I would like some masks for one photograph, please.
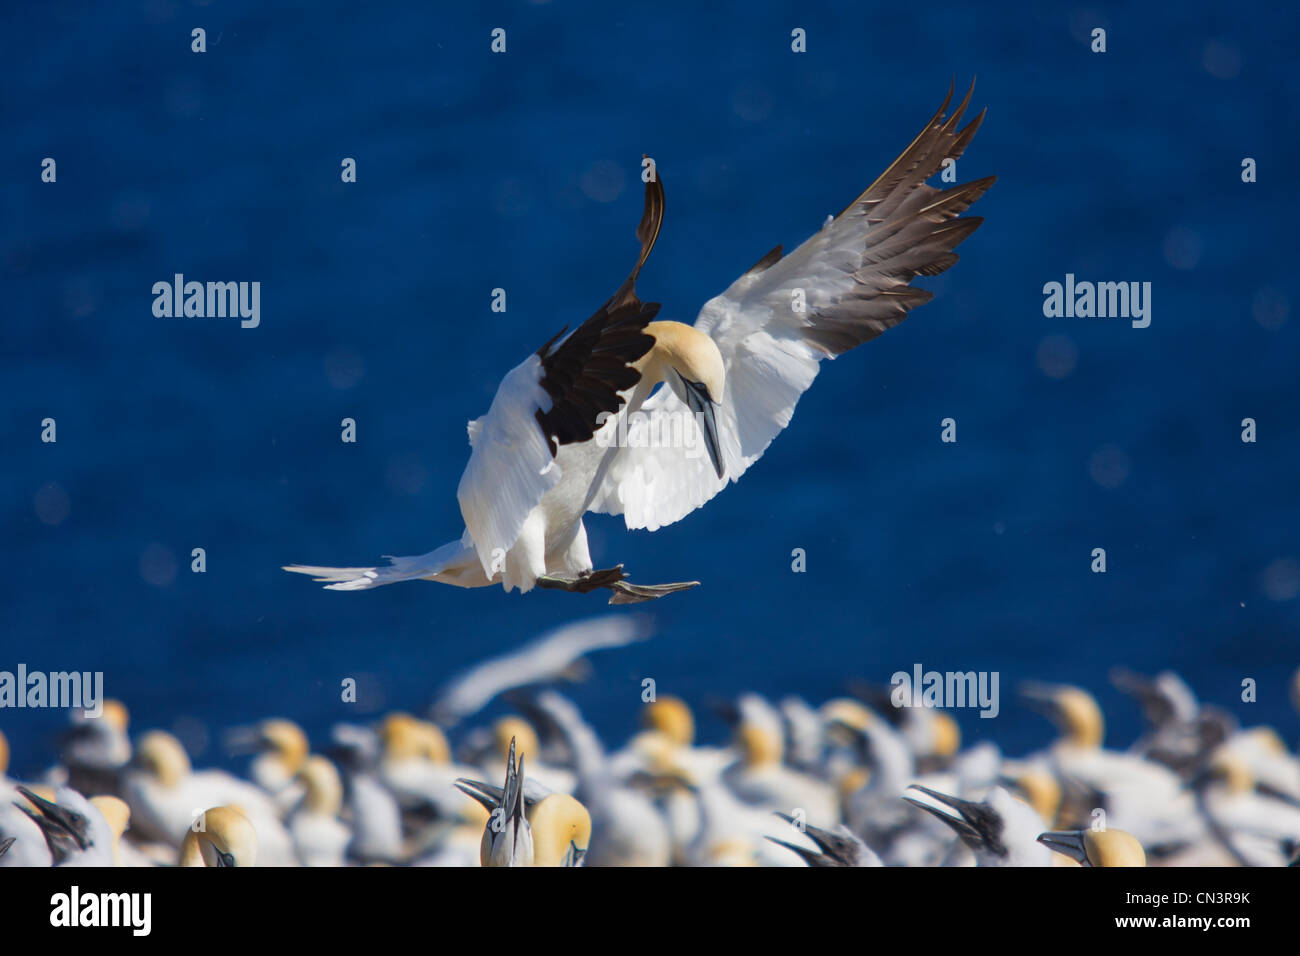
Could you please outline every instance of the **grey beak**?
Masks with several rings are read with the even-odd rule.
[[[702,423],[706,447],[718,478],[725,478],[725,468],[723,464],[717,430],[714,403],[706,388],[700,383],[691,383],[677,372],[683,387],[689,409],[698,421]]]
[[[1052,850],[1067,856],[1085,866],[1089,865],[1084,839],[1084,833],[1080,831],[1051,831],[1040,834],[1036,840]]]

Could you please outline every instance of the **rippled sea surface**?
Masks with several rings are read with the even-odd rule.
[[[1137,712],[1105,684],[1110,665],[1179,670],[1205,698],[1295,733],[1284,684],[1300,658],[1300,327],[1294,261],[1297,14],[1251,2],[1141,12],[1033,4],[984,12],[949,4],[514,4],[48,3],[0,13],[0,226],[3,563],[0,669],[103,670],[107,693],[130,704],[134,728],[178,727],[196,750],[209,730],[272,714],[295,717],[318,737],[333,721],[419,707],[453,671],[562,622],[603,611],[603,598],[406,584],[360,594],[326,592],[278,569],[284,563],[357,564],[427,550],[460,534],[454,490],[468,453],[464,422],[485,412],[501,376],[564,325],[581,321],[615,289],[635,258],[642,153],[655,157],[667,190],[667,222],[639,290],[681,321],[779,242],[789,250],[867,186],[922,126],[954,77],[989,114],[957,177],[1001,177],[975,210],[987,218],[949,273],[920,283],[937,294],[896,330],[826,366],[787,430],[737,486],[679,524],[650,535],[601,516],[587,520],[594,558],[648,582],[700,578],[702,588],[654,604],[655,639],[596,658],[593,678],[573,692],[587,715],[612,739],[630,731],[644,677],[696,703],[747,689],[819,699],[914,668],[999,671],[1004,702],[997,720],[960,713],[965,733],[1020,751],[1048,740],[1050,727],[1015,703],[1011,688],[1027,677],[1077,682],[1100,692],[1115,744],[1136,734]],[[152,285],[175,276],[261,282],[261,322],[154,317]],[[1066,278],[1152,283],[1151,323],[1043,316],[1043,285]],[[48,763],[58,712],[0,711],[20,772]],[[340,703],[340,680],[360,679],[360,703]],[[1258,703],[1238,701],[1244,678],[1258,681]],[[57,183],[40,182],[42,158],[57,160]],[[340,182],[342,158],[357,160],[357,183]],[[506,29],[507,53],[489,52],[494,27]],[[339,441],[344,417],[356,419],[359,441]],[[190,52],[193,28],[207,30],[207,53]],[[42,419],[56,419],[57,443],[40,442]],[[959,441],[940,442],[940,420],[952,417]],[[1093,28],[1107,30],[1107,52],[1089,51]],[[491,312],[492,289],[507,289],[508,311]],[[1242,419],[1256,419],[1258,442],[1241,442]],[[807,53],[791,52],[793,28],[807,30]],[[202,547],[208,571],[190,573],[191,549]],[[1257,160],[1258,182],[1242,183],[1243,158]],[[1107,573],[1088,570],[1097,547],[1107,550]],[[793,549],[806,549],[807,572],[791,572]]]

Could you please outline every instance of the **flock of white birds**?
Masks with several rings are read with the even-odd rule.
[[[692,708],[676,696],[640,702],[642,730],[613,750],[556,688],[575,676],[592,650],[623,646],[650,636],[644,618],[612,616],[570,625],[466,673],[442,689],[427,719],[391,712],[372,725],[338,724],[319,753],[295,723],[275,718],[225,734],[228,748],[255,751],[243,778],[215,769],[195,770],[181,741],[162,729],[133,734],[124,705],[108,700],[99,719],[75,711],[55,766],[24,783],[8,777],[8,744],[0,732],[0,866],[328,866],[365,865],[422,866],[1053,866],[1294,865],[1300,848],[1300,757],[1271,726],[1246,726],[1224,709],[1202,704],[1178,675],[1114,672],[1112,682],[1141,706],[1147,730],[1124,751],[1104,747],[1104,716],[1093,695],[1078,686],[1033,684],[1019,689],[1025,702],[1052,720],[1060,736],[1040,752],[1012,758],[987,741],[963,748],[957,721],[942,709],[892,707],[887,689],[867,688],[814,706],[796,696],[773,702],[753,693],[714,707],[734,728],[725,746],[698,743]],[[471,718],[503,694],[516,713],[475,726]],[[1291,685],[1300,711],[1299,673]]]

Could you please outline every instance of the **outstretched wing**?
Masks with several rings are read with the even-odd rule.
[[[643,329],[657,315],[658,303],[642,303],[635,294],[635,283],[660,231],[664,210],[664,191],[657,177],[646,184],[645,207],[636,233],[642,247],[637,263],[618,291],[583,324],[566,336],[567,327],[505,376],[486,415],[468,425],[472,453],[457,490],[461,511],[483,569],[491,578],[494,551],[503,554],[513,546],[528,516],[549,489],[560,481],[560,467],[553,461],[561,445],[590,440],[605,414],[616,414],[626,399],[626,392],[639,382],[640,373],[632,364],[644,356],[655,342]]]
[[[628,438],[611,463],[591,510],[624,516],[627,527],[654,529],[675,522],[706,502],[747,470],[791,419],[800,395],[812,384],[822,359],[834,358],[901,322],[911,309],[930,300],[932,293],[909,285],[915,277],[938,275],[958,260],[953,250],[983,222],[980,217],[959,217],[996,181],[993,176],[941,191],[924,183],[949,159],[959,158],[979,127],[983,111],[962,129],[958,127],[974,88],[945,120],[953,91],[910,145],[857,200],[784,259],[779,246],[703,307],[694,326],[715,339],[726,369],[725,392],[715,413],[726,475],[720,480],[697,441],[692,417],[672,390],[662,389],[648,400],[629,427]],[[686,440],[664,443],[655,437],[673,433],[673,427],[686,429]]]

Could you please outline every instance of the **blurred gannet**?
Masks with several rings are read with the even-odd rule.
[[[521,866],[574,867],[583,865],[592,832],[591,818],[584,805],[568,794],[550,793],[523,775],[523,754],[515,767],[513,746],[508,756],[506,786],[499,788],[477,781],[465,779],[457,781],[458,788],[484,805],[490,814],[481,845],[482,866]]]
[[[81,793],[115,793],[119,784],[118,775],[131,758],[132,751],[128,734],[129,716],[127,709],[120,701],[108,699],[103,702],[101,715],[88,718],[82,710],[73,710],[70,715],[71,727],[61,736],[60,761],[67,772],[66,783]]]
[[[215,806],[236,806],[258,830],[258,852],[266,866],[291,866],[298,863],[291,837],[280,820],[281,812],[270,796],[260,788],[218,770],[194,771],[184,748],[174,736],[164,731],[151,731],[139,738],[134,764],[124,775],[123,793],[131,810],[133,826],[145,838],[179,846],[199,814]]]
[[[180,849],[178,862],[181,867],[255,867],[258,851],[258,836],[253,824],[243,814],[233,807],[220,806],[209,809],[198,818],[187,832]]]
[[[249,775],[258,786],[275,797],[291,790],[284,798],[283,804],[290,805],[302,795],[292,787],[303,768],[310,749],[307,736],[296,723],[280,717],[261,721],[251,728],[234,728],[226,734],[226,746],[236,752],[254,750],[258,752],[249,765]]]
[[[623,516],[627,528],[654,530],[678,521],[742,476],[786,425],[824,359],[836,357],[895,326],[933,294],[909,285],[915,277],[939,275],[958,260],[953,250],[981,224],[980,217],[960,217],[995,182],[992,176],[940,191],[924,182],[966,149],[985,114],[958,128],[974,88],[946,120],[953,90],[915,139],[878,179],[837,217],[783,259],[780,245],[703,307],[694,326],[654,319],[660,306],[639,300],[634,286],[661,230],[664,191],[657,172],[647,180],[638,261],[618,291],[583,324],[567,336],[563,330],[504,377],[487,414],[468,426],[472,452],[457,492],[466,530],[459,539],[424,555],[392,558],[388,566],[341,568],[293,565],[285,570],[313,575],[332,589],[358,590],[421,578],[470,588],[498,584],[525,592],[537,586],[583,592],[603,587],[614,591],[611,604],[645,600],[694,586],[697,582],[641,587],[626,582],[621,566],[594,571],[582,518],[587,511]]]
[[[115,865],[114,852],[117,836],[102,812],[84,796],[70,787],[62,786],[55,790],[53,800],[48,800],[22,785],[15,788],[35,809],[21,808],[38,825],[44,836],[54,866],[78,866],[101,867]]]
[[[25,811],[24,806],[13,798],[21,796],[16,788],[0,785],[0,851],[0,867],[47,867],[52,865],[53,857],[42,827]]]
[[[1285,743],[1271,727],[1263,726],[1242,729],[1225,738],[1221,749],[1233,752],[1245,762],[1254,778],[1256,789],[1263,794],[1300,806],[1300,759],[1288,752]]]
[[[1050,852],[1036,840],[1045,830],[1043,821],[1031,807],[1013,797],[1002,787],[993,787],[981,802],[967,801],[923,787],[913,785],[902,798],[915,806],[928,812],[952,828],[975,856],[977,866],[1051,866]]]
[[[298,857],[303,866],[322,867],[343,865],[345,852],[351,840],[351,833],[338,817],[342,807],[343,789],[338,771],[328,759],[318,755],[312,755],[306,759],[298,777],[306,787],[302,804],[289,819],[289,828]]]
[[[511,741],[517,739],[519,743],[519,750],[530,755],[529,763],[530,769],[529,778],[550,792],[573,793],[577,785],[576,775],[573,771],[550,760],[544,762],[538,755],[542,753],[542,746],[537,731],[529,721],[517,715],[511,714],[499,718],[492,726],[490,734],[492,742],[491,748],[482,764],[484,772],[493,778],[498,774],[509,749]],[[548,753],[548,757],[553,757],[557,754]]]
[[[846,827],[840,824],[832,832],[806,823],[800,824],[792,817],[778,812],[777,815],[793,826],[795,830],[809,838],[817,846],[814,850],[768,836],[767,839],[794,852],[811,867],[880,867],[884,864],[873,851]]]
[[[537,704],[559,728],[572,752],[577,775],[577,787],[574,794],[588,810],[591,818],[592,838],[586,863],[595,866],[621,866],[664,867],[670,865],[672,853],[668,823],[649,797],[615,779],[598,737],[571,702],[553,691],[538,695]]]
[[[1070,831],[1053,831],[1040,834],[1038,841],[1057,853],[1061,853],[1085,867],[1145,867],[1145,854],[1141,845],[1132,835],[1120,830],[1109,829],[1103,830],[1081,829]]]
[[[824,704],[820,710],[832,742],[848,737],[865,773],[855,770],[841,775],[845,822],[890,864],[919,865],[928,861],[934,849],[931,840],[908,841],[916,818],[899,798],[916,776],[914,758],[901,733],[858,702],[850,699],[834,699]]]
[[[1124,668],[1113,668],[1110,675],[1111,682],[1116,688],[1134,698],[1141,706],[1147,729],[1142,738],[1133,744],[1129,751],[1183,773],[1189,771],[1207,753],[1227,737],[1220,722],[1214,719],[1214,711],[1204,711],[1191,688],[1175,673],[1167,670],[1149,678]]]
[[[1046,754],[1036,758],[1052,767],[1067,791],[1084,787],[1087,805],[1061,810],[1068,823],[1089,824],[1094,810],[1105,810],[1107,828],[1120,828],[1134,835],[1150,853],[1159,848],[1165,853],[1199,839],[1203,831],[1192,794],[1184,788],[1182,779],[1169,768],[1134,754],[1103,749],[1104,723],[1102,712],[1093,695],[1075,686],[1032,683],[1021,688],[1022,696],[1054,722],[1062,734]]]
[[[784,731],[779,713],[756,694],[744,694],[739,701],[740,720],[736,730],[736,745],[741,759],[724,772],[722,779],[741,801],[769,811],[781,810],[787,813],[802,811],[806,820],[839,821],[839,802],[833,787],[814,777],[784,766]]]
[[[9,745],[4,733],[0,730],[0,867],[49,866],[52,861],[40,827],[21,809],[20,794],[5,776],[8,767],[10,754]]]
[[[114,866],[153,866],[154,862],[138,849],[122,839],[128,827],[130,815],[129,807],[123,799],[109,795],[97,795],[89,798],[89,802],[104,818],[108,826],[112,839],[111,855]]]
[[[686,768],[694,779],[717,779],[726,767],[735,762],[738,753],[732,748],[695,746],[694,716],[689,706],[680,698],[670,695],[663,695],[647,703],[641,712],[640,723],[645,729],[634,736],[621,751],[611,757],[612,769],[616,776],[624,780],[639,771],[654,774],[669,772],[676,768]],[[681,797],[680,790],[673,790],[677,795]]]
[[[556,680],[564,676],[589,653],[595,650],[623,646],[650,637],[650,630],[645,617],[606,616],[566,625],[551,631],[512,652],[480,663],[455,679],[440,691],[431,712],[439,722],[449,726],[459,720],[480,710],[498,695],[509,689]]]
[[[787,867],[800,865],[800,860],[767,838],[788,836],[788,826],[768,809],[744,803],[719,779],[694,779],[689,771],[679,770],[679,782],[696,801],[697,813],[694,833],[689,835],[689,841],[679,849],[684,864],[691,866],[768,866]],[[664,779],[671,780],[674,775],[664,775]]]
[[[1287,866],[1300,843],[1300,805],[1277,794],[1258,792],[1256,778],[1247,759],[1230,747],[1222,746],[1212,755],[1209,765],[1196,781],[1198,807],[1209,825],[1209,831],[1238,864],[1250,866]]]
[[[455,780],[473,768],[454,765],[451,761],[451,750],[444,734],[436,725],[396,711],[386,717],[380,727],[379,734],[383,747],[379,768],[379,779],[397,798],[400,806],[406,810],[422,807],[431,808],[439,818],[454,819],[460,814],[463,798],[454,788]]]
[[[401,814],[396,797],[379,779],[377,773],[381,752],[378,734],[371,729],[350,724],[338,724],[332,730],[331,735],[334,745],[329,752],[336,757],[344,773],[347,812],[351,822],[352,839],[347,852],[351,858],[362,863],[396,863],[405,856]]]

